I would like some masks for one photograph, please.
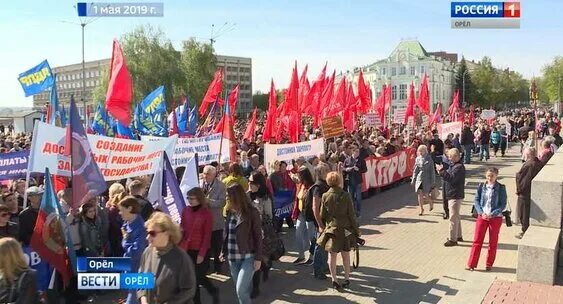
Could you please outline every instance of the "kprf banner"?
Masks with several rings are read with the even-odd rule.
[[[0,180],[16,179],[25,177],[27,170],[30,151],[27,150],[23,151],[15,152],[0,154]]]
[[[407,148],[407,149],[397,152],[389,156],[383,157],[370,157],[366,158],[367,172],[363,174],[362,192],[364,192],[371,188],[379,188],[394,183],[412,175],[416,156],[416,150],[413,148]]]
[[[283,219],[291,215],[292,207],[293,207],[294,195],[293,191],[278,191],[274,193],[273,197],[274,211],[273,209],[274,216],[279,219]]]
[[[219,162],[219,151],[222,144],[223,148],[221,150],[221,158],[223,158],[224,162],[230,162],[229,148],[230,141],[224,137],[221,144],[221,133],[217,133],[208,136],[192,138],[178,138],[171,163],[173,167],[177,167],[186,166],[190,160],[194,157],[197,152],[198,156],[198,165],[207,165],[215,162]],[[163,137],[145,136],[141,136],[143,141],[158,141],[164,139]]]
[[[309,157],[316,156],[324,152],[324,138],[320,138],[314,140],[289,144],[272,144],[266,143],[264,146],[264,159],[267,170],[270,172],[274,172],[274,161],[286,161],[288,164],[288,168],[291,168],[291,161],[300,157]]]
[[[461,134],[462,128],[463,126],[461,121],[457,121],[455,122],[446,123],[442,124],[438,124],[437,127],[440,138],[443,140],[447,139],[448,134]]]
[[[151,174],[153,174],[159,165],[159,161],[163,151],[172,154],[178,136],[164,138],[160,141],[151,142],[117,138],[95,135],[88,135],[88,140],[92,149],[94,159],[98,165],[105,180],[108,181]],[[47,167],[53,175],[71,176],[70,157],[64,155],[65,129],[40,122],[36,122],[30,156],[29,171],[43,173]]]
[[[37,94],[53,86],[54,82],[54,78],[47,60],[44,61],[32,68],[22,73],[20,73],[18,79],[24,91],[26,97]]]

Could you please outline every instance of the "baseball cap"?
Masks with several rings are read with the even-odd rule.
[[[33,187],[30,187],[26,190],[26,194],[29,195],[40,195],[44,193],[44,190],[42,188],[35,186],[31,186]]]

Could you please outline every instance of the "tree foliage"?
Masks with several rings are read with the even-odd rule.
[[[268,109],[269,95],[268,93],[262,93],[261,91],[257,91],[252,97],[252,101],[254,105],[255,106],[262,111],[267,111]]]
[[[500,107],[514,104],[519,101],[524,102],[528,102],[528,94],[529,82],[520,74],[514,71],[507,69],[498,69],[494,67],[490,58],[485,56],[479,62],[477,66],[471,74],[472,82],[475,87],[475,103],[480,106],[487,107]]]
[[[216,68],[216,59],[213,48],[210,44],[199,42],[192,38],[183,43],[181,55],[181,66],[185,75],[187,87],[186,93],[190,98],[192,104],[200,104],[207,89],[209,84],[213,78]]]
[[[455,77],[455,86],[454,91],[459,89],[460,95],[460,102],[462,101],[462,97],[465,89],[465,100],[466,104],[471,104],[475,99],[475,88],[471,78],[471,74],[468,69],[464,57],[462,57],[459,67],[456,72]],[[464,76],[465,73],[465,78]]]
[[[179,96],[184,94],[190,97],[191,104],[200,103],[204,93],[213,77],[216,67],[216,59],[213,53],[213,49],[210,44],[197,42],[192,39],[184,43],[181,51],[176,50],[170,41],[160,29],[156,29],[149,25],[145,25],[123,35],[120,39],[120,43],[125,55],[125,60],[133,82],[133,97],[132,106],[139,102],[148,94],[161,85],[165,85],[167,106],[170,111],[172,106],[177,103]],[[107,91],[109,66],[102,74],[100,83],[95,89],[93,95],[94,103],[103,102]]]
[[[558,99],[558,98],[563,99],[563,57],[557,55],[552,62],[546,65],[542,69],[542,76],[538,82],[539,92],[540,90],[540,100],[547,101],[552,103]],[[558,91],[561,89],[561,92]]]

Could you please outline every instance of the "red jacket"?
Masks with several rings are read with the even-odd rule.
[[[213,219],[211,211],[206,207],[201,207],[195,211],[192,207],[188,206],[183,210],[181,217],[181,226],[183,235],[179,246],[185,250],[199,250],[198,256],[205,257],[210,247]]]

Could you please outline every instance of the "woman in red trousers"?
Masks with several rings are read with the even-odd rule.
[[[187,197],[189,204],[183,211],[181,217],[182,239],[179,246],[185,250],[191,258],[195,265],[197,286],[194,301],[195,304],[201,304],[199,286],[201,285],[211,294],[214,304],[219,302],[219,293],[217,289],[206,276],[207,271],[209,267],[209,256],[208,252],[210,247],[212,230],[212,223],[213,219],[212,214],[208,207],[208,201],[202,189],[198,187],[188,190]]]
[[[498,172],[498,168],[488,168],[486,172],[486,182],[479,185],[474,200],[474,206],[478,215],[475,228],[474,239],[466,270],[473,270],[477,267],[484,238],[488,229],[489,232],[489,242],[487,259],[486,264],[486,271],[490,271],[495,260],[499,234],[503,219],[503,212],[507,205],[507,194],[505,186],[497,181]]]

